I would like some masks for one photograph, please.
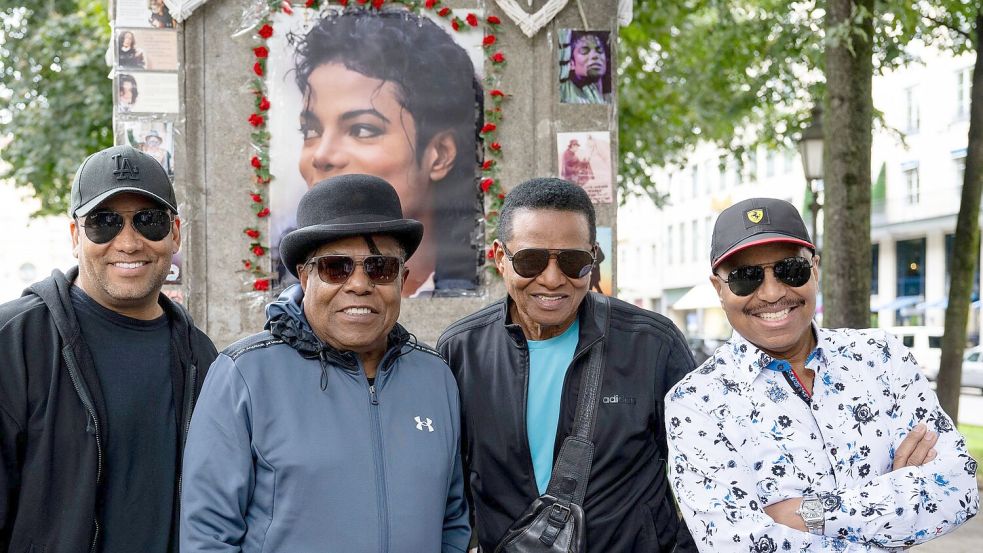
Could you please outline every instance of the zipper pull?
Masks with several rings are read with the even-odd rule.
[[[378,405],[379,403],[377,398],[376,391],[374,384],[369,386],[370,396],[370,401],[372,405]]]

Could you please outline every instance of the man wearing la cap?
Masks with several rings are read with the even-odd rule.
[[[183,309],[159,292],[180,244],[180,224],[174,191],[166,174],[154,159],[128,146],[118,146],[95,153],[83,162],[72,183],[70,232],[78,266],[64,274],[59,271],[28,288],[21,298],[0,306],[0,551],[79,552],[177,552],[179,472],[185,432],[205,372],[217,354],[214,347]]]
[[[298,228],[285,236],[280,249],[287,268],[300,279],[267,308],[266,330],[230,346],[215,361],[192,422],[185,459],[181,540],[183,553],[204,551],[365,552],[463,552],[470,538],[459,451],[460,423],[458,391],[448,366],[397,323],[406,260],[415,252],[423,236],[423,224],[403,217],[396,189],[380,178],[352,173],[319,182],[301,198],[297,214]]]
[[[701,551],[886,551],[921,543],[951,531],[978,512],[979,498],[975,476],[976,463],[909,352],[897,338],[878,330],[824,329],[814,324],[820,261],[800,215],[789,202],[768,198],[749,198],[726,209],[718,217],[712,236],[710,280],[735,331],[733,338],[671,390],[665,399],[671,480],[683,514]]]

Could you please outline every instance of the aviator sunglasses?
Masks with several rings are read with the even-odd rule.
[[[148,240],[155,242],[162,240],[170,234],[173,220],[169,211],[161,208],[150,208],[137,211],[98,211],[85,215],[78,223],[84,230],[85,234],[90,241],[96,244],[104,244],[113,240],[123,230],[126,220],[124,214],[132,214],[132,225],[142,236]]]
[[[744,266],[739,267],[729,272],[726,279],[714,274],[726,283],[734,294],[738,296],[747,296],[753,293],[764,281],[766,268],[771,267],[775,278],[781,282],[792,287],[801,287],[810,280],[812,265],[810,261],[802,257],[789,257],[771,264]]]
[[[545,271],[551,258],[556,258],[558,267],[568,278],[577,279],[587,276],[593,268],[595,262],[595,258],[592,252],[575,249],[561,249],[527,248],[511,253],[503,242],[502,247],[507,258],[511,261],[513,268],[518,275],[524,278],[533,278]]]
[[[372,284],[389,284],[395,281],[399,275],[403,260],[399,257],[383,255],[375,255],[353,256],[329,254],[310,259],[304,266],[312,265],[316,267],[319,278],[324,282],[330,284],[344,284],[354,272],[357,266],[361,265],[367,276]]]

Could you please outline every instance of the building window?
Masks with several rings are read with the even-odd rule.
[[[700,242],[700,237],[698,231],[698,223],[696,219],[691,222],[691,250],[690,260],[694,262],[698,260],[698,256],[701,249],[699,246]]]
[[[871,294],[879,294],[879,244],[872,244],[872,269],[871,273],[872,277],[871,284]]]
[[[769,150],[766,154],[765,167],[766,177],[772,177],[775,175],[776,155],[775,151]]]
[[[962,150],[960,155],[953,157],[953,161],[956,179],[955,186],[961,187],[964,183],[965,179],[965,170],[966,164],[965,149]]]
[[[920,199],[920,188],[918,166],[903,170],[903,173],[906,190],[905,200],[908,205],[915,205],[919,203]]]
[[[913,133],[919,131],[920,118],[919,107],[917,101],[917,87],[911,86],[904,89],[905,109],[905,128],[908,133]]]
[[[924,238],[910,240],[898,241],[896,245],[897,264],[896,268],[897,282],[897,297],[910,296],[923,296],[925,291],[925,273],[924,262],[926,254],[926,242]]]
[[[792,149],[785,149],[784,154],[784,173],[788,174],[793,172],[796,152]]]
[[[753,150],[749,153],[748,160],[748,181],[753,182],[757,182],[757,173],[758,169],[757,152]]]
[[[699,165],[694,163],[691,168],[691,197],[697,197],[699,189]]]
[[[666,250],[667,252],[667,264],[671,266],[674,262],[674,230],[672,225],[669,225],[667,228],[666,240],[667,246]]]
[[[970,96],[972,81],[972,67],[967,67],[957,71],[956,77],[956,87],[955,120],[963,120],[968,119],[971,99]]]

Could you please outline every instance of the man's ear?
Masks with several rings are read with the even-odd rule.
[[[307,265],[298,265],[297,269],[297,273],[299,281],[303,291],[306,293],[307,284],[308,284],[309,273],[306,269]]]
[[[181,243],[181,233],[180,231],[181,221],[179,217],[175,216],[172,228],[172,230],[174,245],[172,249],[172,254],[176,254],[180,251]]]
[[[80,238],[79,234],[80,228],[77,223],[77,220],[73,218],[70,222],[70,231],[72,242],[72,251],[75,258],[79,257]]]
[[[503,275],[505,274],[506,266],[508,259],[505,254],[504,245],[497,239],[493,242],[492,249],[492,256],[499,274]]]
[[[715,274],[711,274],[709,278],[710,282],[714,288],[721,302],[723,302],[723,293],[722,289],[723,283],[722,279],[718,278]]]
[[[446,130],[438,133],[430,140],[423,158],[424,169],[428,172],[430,180],[434,182],[439,181],[446,177],[453,167],[457,153],[457,146],[454,134],[452,130]]]

